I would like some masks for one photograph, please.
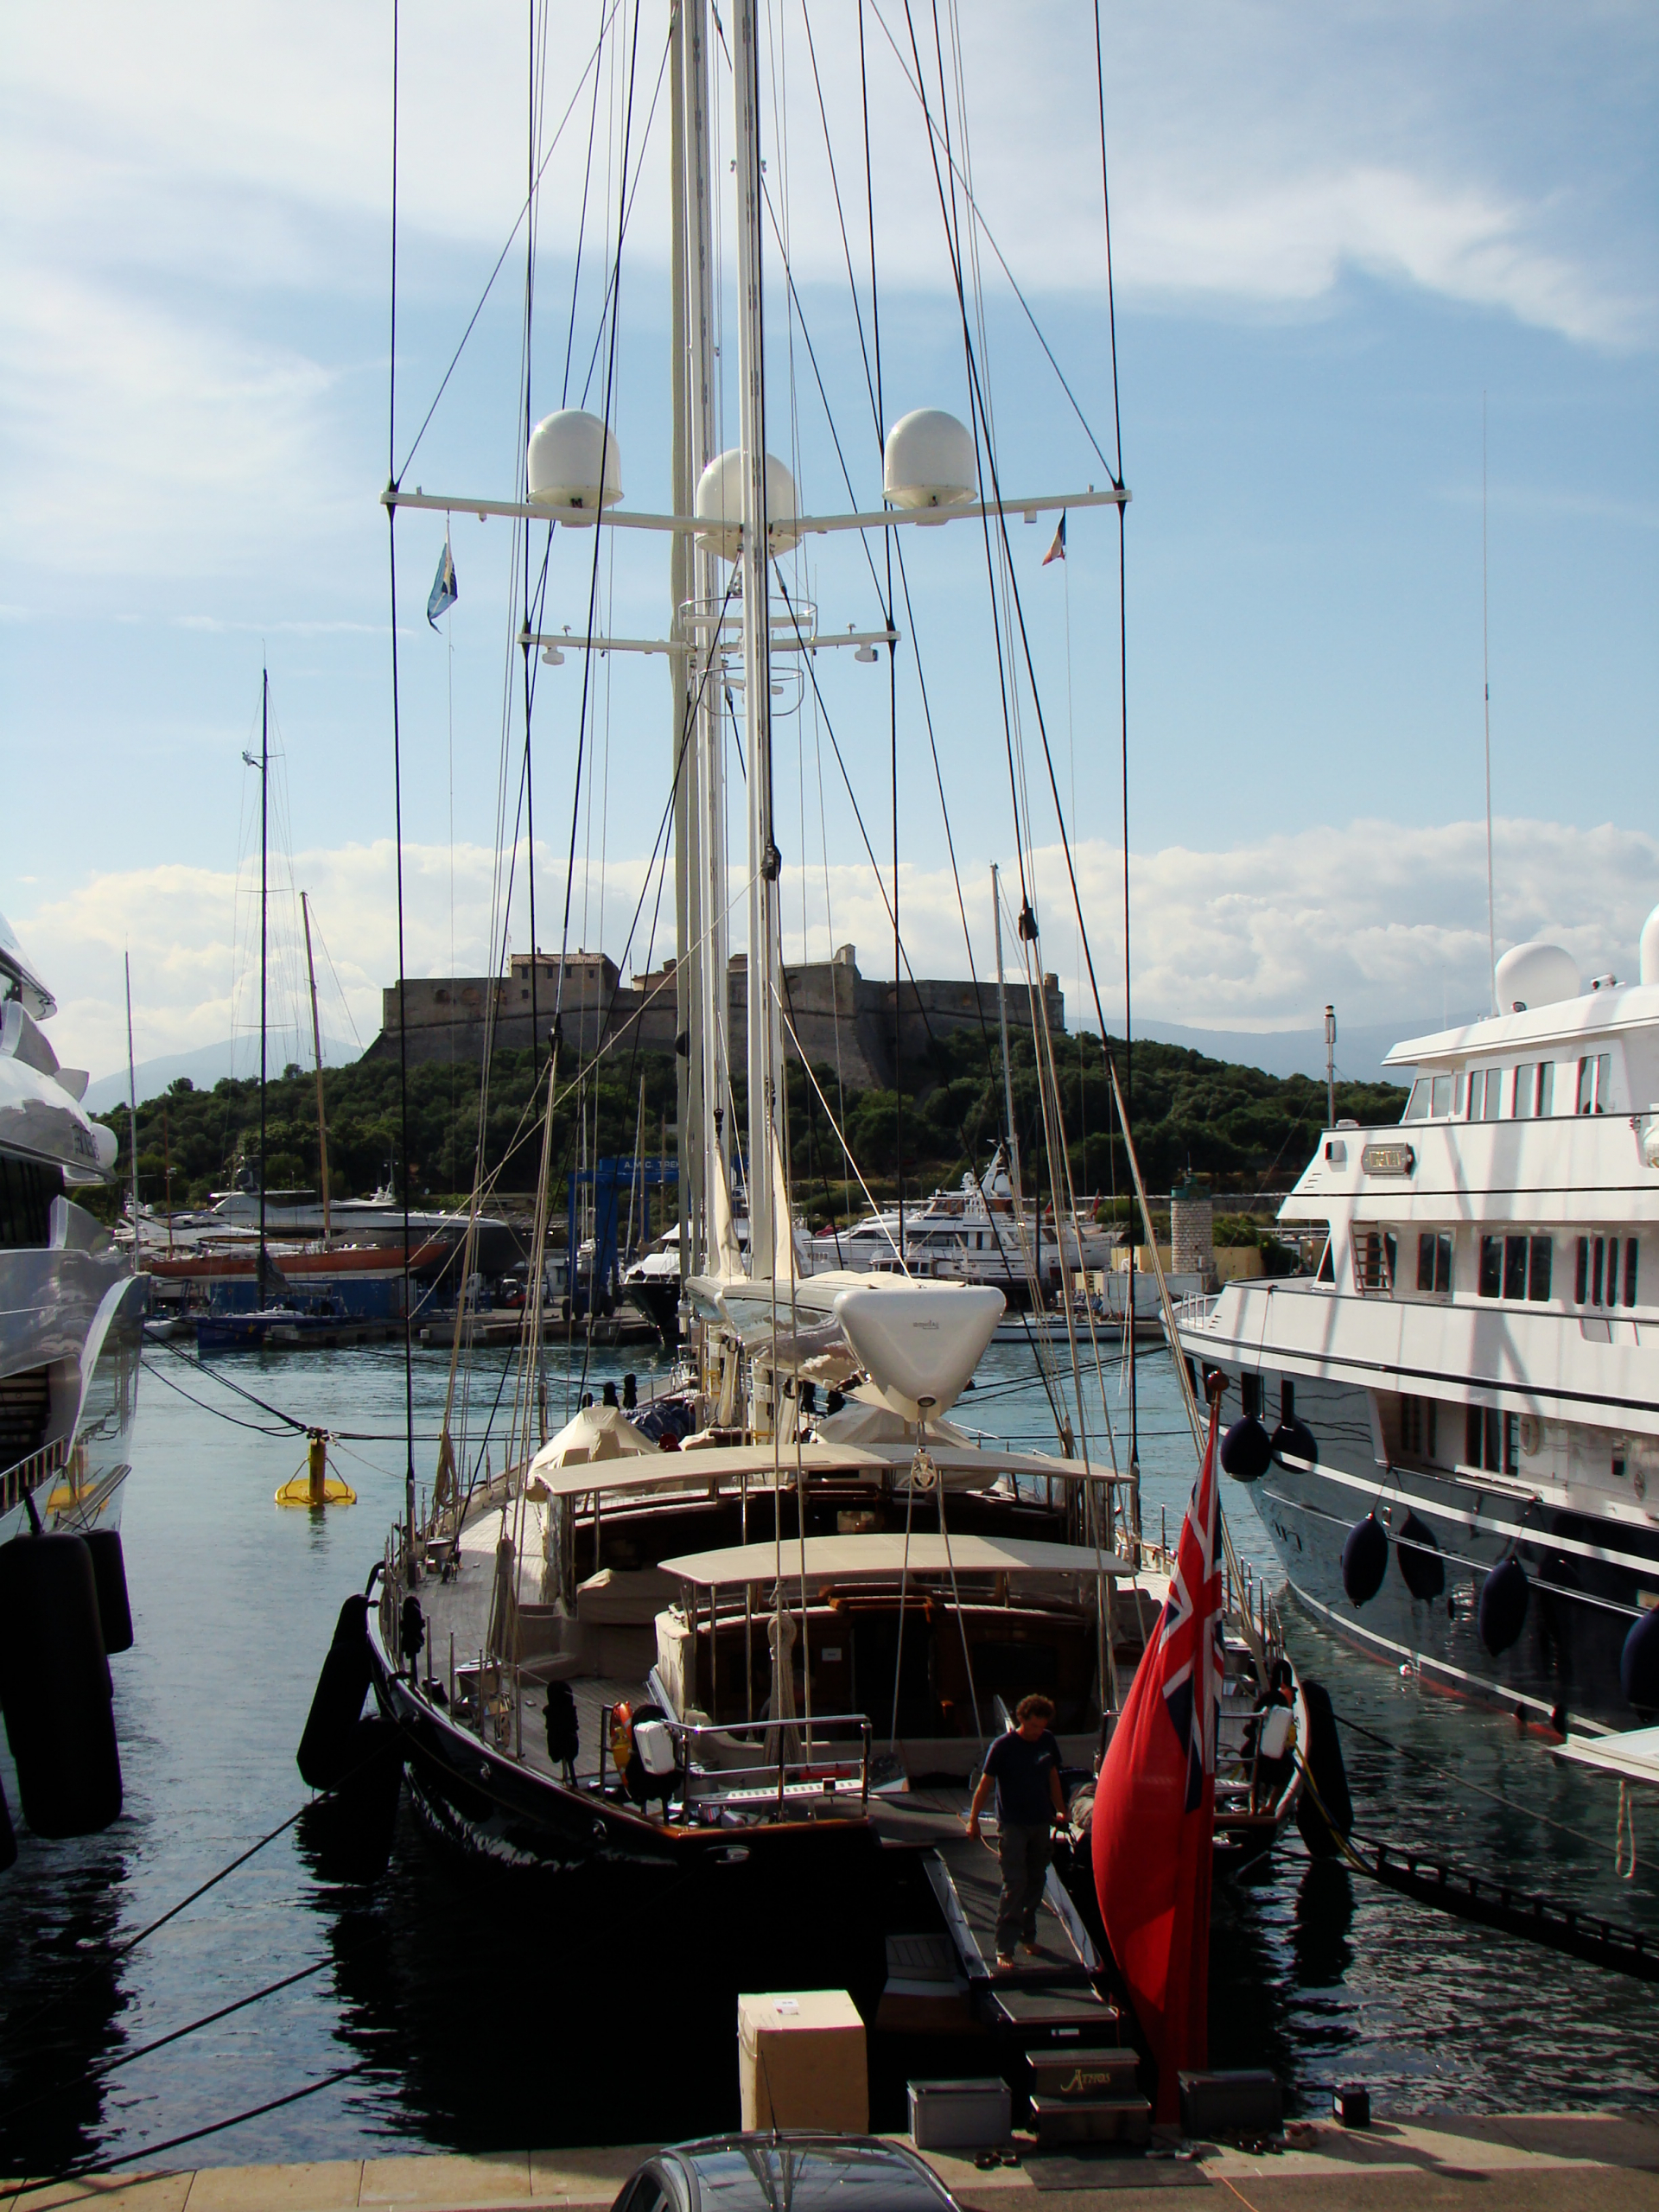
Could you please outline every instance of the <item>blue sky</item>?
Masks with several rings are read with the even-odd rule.
[[[1353,1020],[1424,1027],[1485,994],[1480,690],[1481,408],[1486,393],[1498,940],[1558,934],[1586,969],[1630,966],[1637,927],[1659,893],[1655,86],[1659,32],[1641,8],[1185,6],[1104,10],[1129,553],[1128,637],[1137,1004],[1165,1020],[1230,1028],[1311,1027],[1329,996]],[[0,683],[10,817],[0,902],[60,992],[59,1052],[98,1071],[120,1058],[120,953],[131,944],[141,1056],[212,1042],[246,1016],[251,785],[238,758],[257,721],[261,651],[271,667],[294,881],[313,891],[346,997],[328,1027],[372,1035],[393,957],[385,526],[389,10],[173,8],[161,20],[73,5],[23,20],[0,85],[9,181]],[[1081,8],[962,6],[963,67],[976,197],[1103,443],[1111,428],[1090,18]],[[524,164],[524,11],[404,7],[399,416],[404,448],[518,212]],[[497,815],[508,542],[500,524],[454,524],[461,601],[446,643],[422,619],[442,522],[406,515],[398,532],[411,967],[483,957]],[[912,670],[921,652],[979,960],[989,958],[988,862],[1014,856],[981,543],[962,525],[906,539],[917,630],[901,662],[899,825],[906,930],[918,969],[960,973],[966,963]],[[1038,567],[1052,525],[1015,530],[1014,552],[1100,967],[1116,972],[1119,858],[1115,529],[1107,515],[1073,515],[1066,569]],[[960,335],[918,116],[881,26],[905,41],[902,0],[868,10],[887,416],[931,403],[965,415]],[[878,474],[798,1],[779,1],[767,147],[806,316],[861,499]],[[670,736],[660,663],[602,668],[590,814],[578,826],[575,923],[620,957],[661,805]],[[823,734],[809,714],[780,722],[776,748],[792,949],[852,938],[878,973],[886,924]],[[617,410],[629,505],[666,502],[665,115],[658,113],[624,261]],[[515,467],[523,262],[516,247],[406,480],[500,496]],[[1003,482],[1049,492],[1103,476],[988,256],[984,311]],[[537,415],[560,400],[586,95],[543,185],[531,391]],[[581,669],[541,673],[537,713],[538,914],[561,903]],[[879,850],[890,843],[885,673],[820,658],[823,693]],[[843,191],[861,223],[855,38],[822,0],[811,17]],[[606,542],[607,617],[618,633],[660,634],[667,611],[661,540]],[[827,629],[877,613],[857,543],[814,540],[810,582]],[[794,423],[805,505],[843,504],[798,330]],[[549,116],[575,90],[600,11],[552,10]],[[581,625],[593,541],[556,534],[549,613]],[[790,449],[788,333],[775,261],[769,295],[773,446]],[[1076,944],[1049,860],[1039,869],[1046,953],[1075,1001]],[[650,99],[667,15],[641,7],[636,130]],[[585,355],[599,308],[591,241],[575,327]],[[620,89],[607,54],[597,130],[600,167]]]

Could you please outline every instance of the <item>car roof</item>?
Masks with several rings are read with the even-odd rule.
[[[954,2200],[929,2167],[906,2146],[881,2138],[813,2131],[733,2133],[671,2145],[665,2152],[690,2171],[700,2203],[693,2212],[740,2212],[740,2207],[765,2207],[774,2212],[786,2201],[791,2212],[888,2212],[889,2206],[915,2212],[924,2206],[950,2207]],[[787,2156],[792,2167],[785,2199],[775,2198],[770,2182],[777,2163]]]

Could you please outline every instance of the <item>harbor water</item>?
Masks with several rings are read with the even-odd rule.
[[[126,1792],[123,1819],[102,1836],[46,1844],[20,1828],[18,1863],[0,1878],[0,2174],[48,2174],[84,2160],[194,2164],[661,2139],[736,2122],[735,2019],[708,1905],[667,1893],[632,1917],[585,1901],[579,1875],[557,1897],[461,1880],[429,1853],[405,1810],[388,1877],[373,1893],[324,1885],[292,1827],[143,1942],[133,1938],[303,1802],[293,1755],[340,1600],[362,1584],[404,1500],[404,1373],[400,1346],[221,1359],[207,1372],[160,1346],[148,1351],[123,1527],[137,1642],[112,1662]],[[1293,1829],[1258,1878],[1217,1891],[1211,1945],[1211,2063],[1274,2067],[1297,2110],[1318,2110],[1336,2080],[1364,2081],[1382,2112],[1650,2103],[1659,2085],[1659,1989],[1432,1911],[1305,1853]],[[1659,1942],[1659,1807],[1638,1805],[1636,1879],[1614,1873],[1617,1785],[1566,1768],[1504,1717],[1460,1707],[1356,1654],[1293,1611],[1287,1624],[1297,1662],[1332,1692],[1361,1830],[1644,1929]],[[1176,1529],[1194,1470],[1172,1365],[1159,1353],[1138,1363],[1145,1523]],[[1052,1446],[1028,1351],[995,1347],[960,1411],[970,1425]],[[343,1434],[332,1456],[359,1502],[321,1514],[278,1509],[273,1492],[303,1464],[303,1440],[253,1400]],[[417,1351],[414,1382],[416,1478],[429,1484],[448,1357]],[[1245,1493],[1228,1483],[1224,1496],[1241,1555],[1274,1582],[1273,1557]],[[744,1941],[786,1960],[816,1902],[804,1894]],[[652,1354],[594,1353],[588,1388],[632,1369],[651,1387]],[[175,2031],[284,1980],[288,1986],[175,2041]],[[261,2107],[270,2108],[170,2155],[158,2146]],[[1120,1368],[1107,1402],[1124,1452],[1128,1406]],[[550,1352],[551,1414],[565,1399],[564,1348]],[[490,1353],[474,1375],[489,1403],[505,1354]]]

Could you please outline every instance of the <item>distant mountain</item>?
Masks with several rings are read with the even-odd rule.
[[[219,1080],[234,1075],[245,1077],[257,1072],[257,1041],[245,1038],[200,1047],[193,1052],[155,1058],[136,1065],[137,1094],[139,1105],[159,1096],[181,1077],[188,1077],[198,1089],[211,1089]],[[91,1083],[83,1103],[89,1113],[106,1113],[128,1101],[129,1075],[125,1068]],[[327,1038],[323,1039],[323,1058],[326,1067],[349,1065],[359,1057],[359,1049]],[[281,1075],[284,1063],[279,1056],[287,1047],[287,1041],[272,1037],[269,1072],[273,1078]],[[304,1066],[310,1066],[308,1046]]]

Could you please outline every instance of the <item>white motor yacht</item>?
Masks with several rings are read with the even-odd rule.
[[[1326,1133],[1279,1217],[1303,1238],[1311,1273],[1288,1281],[1237,1281],[1179,1309],[1179,1340],[1194,1367],[1223,1369],[1242,1394],[1223,1464],[1248,1480],[1297,1600],[1373,1655],[1554,1727],[1627,1728],[1659,1705],[1659,907],[1643,929],[1637,983],[1603,975],[1585,987],[1569,955],[1544,943],[1516,946],[1497,963],[1497,1015],[1398,1045],[1387,1062],[1413,1075],[1402,1122],[1383,1129],[1341,1123]]]
[[[0,923],[0,1689],[27,1821],[41,1834],[62,1837],[105,1827],[120,1810],[120,1782],[105,1656],[133,1640],[118,1527],[136,1400],[146,1288],[110,1235],[69,1193],[114,1181],[117,1137],[84,1111],[86,1072],[61,1067],[42,1027],[57,1007],[2,917]],[[0,1815],[0,1842],[10,1834]]]

